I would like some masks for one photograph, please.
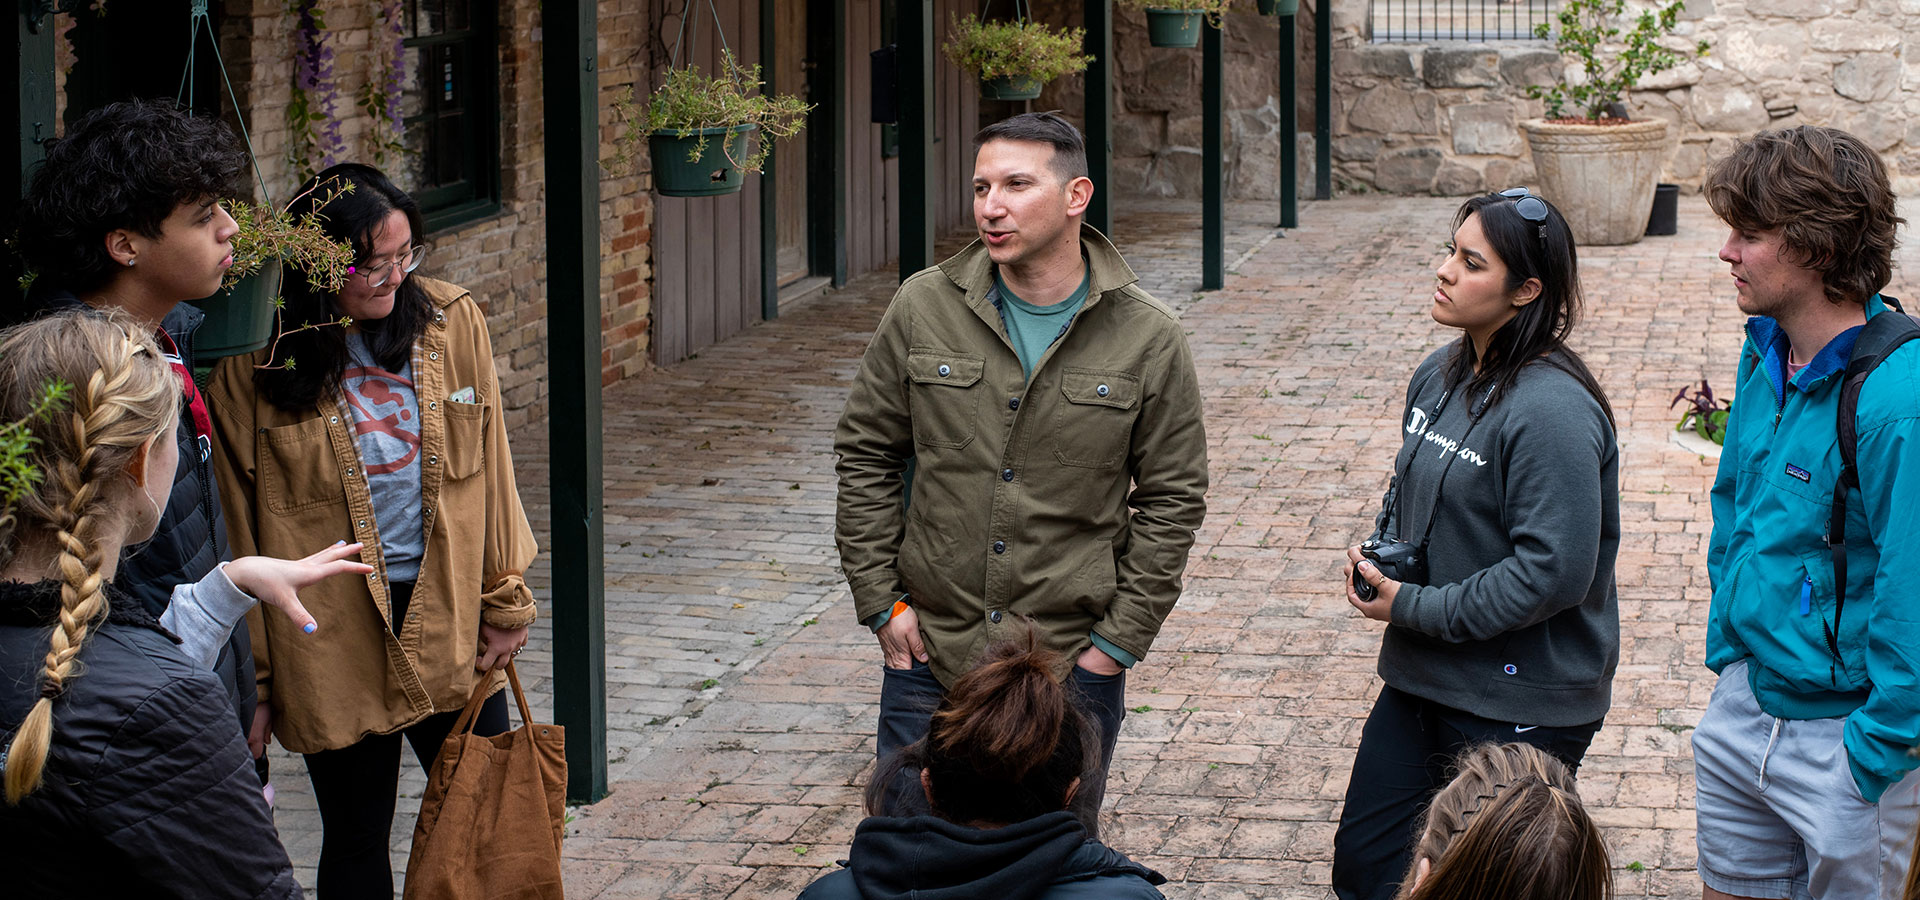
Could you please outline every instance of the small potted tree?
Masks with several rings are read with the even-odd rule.
[[[1624,30],[1625,0],[1566,0],[1553,21],[1536,26],[1535,36],[1553,40],[1564,61],[1578,63],[1577,71],[1552,84],[1529,86],[1527,95],[1545,102],[1546,117],[1522,122],[1544,194],[1564,211],[1576,241],[1581,244],[1627,244],[1639,240],[1645,232],[1654,189],[1665,161],[1667,121],[1630,118],[1623,101],[1642,77],[1671,69],[1689,52],[1705,54],[1709,46],[1704,40],[1690,45],[1673,37],[1683,2],[1643,12]]]
[[[1048,81],[1084,70],[1093,57],[1083,54],[1084,28],[1057,29],[1036,21],[988,21],[978,16],[954,17],[951,35],[943,48],[952,63],[979,79],[982,99],[1019,101],[1035,99]]]
[[[1150,46],[1172,48],[1191,48],[1197,46],[1203,24],[1218,28],[1223,25],[1224,14],[1234,0],[1124,0],[1125,4],[1140,8],[1146,13]]]
[[[811,107],[792,95],[761,95],[760,66],[741,66],[729,50],[722,50],[720,71],[710,77],[695,66],[669,69],[660,88],[651,95],[644,114],[644,129],[627,127],[616,140],[616,162],[631,162],[641,134],[648,138],[655,190],[669,197],[703,197],[735,193],[742,189],[744,173],[761,171],[772,149],[772,141],[798,134]],[[631,88],[616,103],[616,118],[631,123],[636,119]]]

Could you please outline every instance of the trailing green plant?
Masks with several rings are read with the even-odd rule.
[[[223,288],[231,290],[240,280],[259,273],[269,261],[278,260],[301,270],[312,287],[335,293],[344,287],[346,277],[354,272],[355,251],[352,245],[334,240],[323,228],[324,216],[319,213],[337,197],[354,189],[350,183],[330,178],[309,191],[319,195],[311,210],[295,218],[289,211],[291,204],[307,194],[298,195],[281,208],[241,201],[227,204],[238,228],[232,240],[234,261],[223,281]],[[292,356],[276,363],[277,344],[287,335],[314,328],[351,325],[351,318],[283,330],[284,297],[276,295],[270,300],[275,310],[275,333],[266,361],[258,368],[294,368]]]
[[[1723,445],[1731,401],[1717,401],[1708,383],[1703,377],[1696,390],[1690,385],[1681,388],[1670,404],[1670,409],[1683,403],[1688,404],[1674,430],[1684,432],[1690,430],[1717,445]]]
[[[687,160],[698,161],[708,147],[708,137],[697,133],[703,129],[756,126],[762,135],[754,152],[736,156],[736,149],[745,146],[744,139],[731,139],[721,142],[730,164],[745,172],[761,172],[775,140],[791,137],[803,129],[806,115],[813,107],[794,95],[764,95],[760,90],[764,84],[760,65],[742,66],[729,50],[722,50],[720,71],[711,77],[693,65],[669,69],[660,87],[649,97],[644,114],[639,112],[631,87],[613,105],[619,131],[613,165],[630,167],[644,138],[652,133],[694,139]]]
[[[1121,4],[1141,9],[1200,12],[1205,15],[1210,26],[1220,28],[1224,26],[1224,15],[1237,0],[1120,0]]]
[[[41,481],[43,474],[33,462],[33,448],[39,441],[31,432],[31,423],[45,418],[63,406],[69,399],[72,386],[60,381],[55,381],[44,386],[26,418],[0,425],[0,536],[10,534],[14,523],[12,514],[15,504]]]
[[[1687,55],[1707,55],[1710,44],[1703,39],[1678,51],[1671,47],[1681,41],[1670,39],[1677,27],[1684,2],[1675,2],[1658,10],[1642,10],[1627,30],[1620,27],[1626,16],[1626,0],[1565,0],[1553,21],[1535,25],[1535,37],[1552,40],[1562,59],[1578,61],[1581,75],[1577,82],[1565,77],[1553,84],[1528,86],[1527,96],[1544,101],[1548,118],[1625,119],[1622,101],[1642,77],[1672,69]]]
[[[1060,29],[1035,21],[984,21],[980,17],[955,15],[952,20],[952,32],[942,49],[955,65],[983,80],[998,78],[1028,78],[1048,83],[1062,76],[1084,71],[1094,58],[1083,53],[1085,33],[1083,28]]]

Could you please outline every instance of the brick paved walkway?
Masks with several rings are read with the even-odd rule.
[[[1151,290],[1183,311],[1206,395],[1213,475],[1209,517],[1193,552],[1187,591],[1148,658],[1135,669],[1106,809],[1110,843],[1167,874],[1170,898],[1329,897],[1330,842],[1361,723],[1379,683],[1373,674],[1379,627],[1349,610],[1337,589],[1342,550],[1365,532],[1391,465],[1405,380],[1419,359],[1450,336],[1427,318],[1425,298],[1455,200],[1364,197],[1304,205],[1302,228],[1274,238],[1269,205],[1234,207],[1228,258],[1240,260],[1224,291],[1198,295],[1198,223],[1191,207],[1155,207],[1122,218],[1117,239]],[[876,274],[674,367],[617,386],[606,395],[607,611],[612,797],[575,812],[566,847],[570,898],[789,898],[846,854],[870,757],[880,675],[874,640],[854,623],[830,538],[834,488],[829,437],[860,352],[892,289],[892,278]],[[1579,343],[1608,390],[1621,424],[1624,532],[1618,572],[1623,644],[1613,712],[1587,758],[1580,784],[1614,851],[1621,897],[1696,896],[1688,737],[1711,687],[1703,657],[1710,464],[1670,444],[1669,398],[1687,381],[1729,382],[1742,321],[1713,252],[1723,234],[1698,198],[1682,198],[1679,236],[1583,251],[1590,314]],[[318,853],[318,823],[298,760],[276,752],[280,826],[307,885]],[[515,436],[523,489],[537,519],[545,519],[543,434]],[[401,867],[421,778],[409,760],[394,843]],[[522,662],[544,715],[550,660],[539,632]]]

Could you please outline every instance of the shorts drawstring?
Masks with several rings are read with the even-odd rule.
[[[1764,792],[1767,786],[1766,769],[1769,759],[1781,732],[1782,720],[1774,717],[1770,736],[1766,747],[1759,763],[1757,789]]]

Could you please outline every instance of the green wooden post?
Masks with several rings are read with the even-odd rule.
[[[1331,150],[1332,98],[1331,56],[1332,49],[1331,4],[1321,0],[1313,8],[1315,20],[1315,62],[1316,162],[1315,167],[1316,199],[1327,200],[1332,198]]]
[[[1089,177],[1094,185],[1094,193],[1083,221],[1112,236],[1112,161],[1113,75],[1112,0],[1086,0],[1083,17],[1085,33],[1083,52],[1093,57],[1085,76],[1084,118]]]
[[[7,118],[18,124],[18,141],[7,143],[7,167],[20,176],[20,193],[24,193],[30,169],[45,157],[40,141],[54,136],[57,129],[54,75],[55,59],[55,38],[51,13],[29,11],[30,4],[21,3],[16,18],[17,64],[13,89],[6,92]]]
[[[1222,29],[1209,24],[1203,28],[1203,266],[1202,290],[1214,290],[1224,287],[1224,204],[1223,199],[1224,61]]]
[[[595,0],[547,0],[544,10],[545,193],[546,197],[551,528],[552,612],[555,717],[568,733],[569,800],[590,803],[607,795],[602,459],[600,241],[599,218],[597,8]]]
[[[899,75],[900,197],[896,212],[900,217],[900,280],[934,263],[933,147],[934,83],[934,0],[900,0],[896,21]]]
[[[768,154],[763,172],[759,176],[761,189],[759,208],[760,221],[761,313],[764,321],[773,321],[779,315],[778,218],[778,182],[776,176],[776,154]],[[778,82],[776,17],[775,0],[759,0],[758,5],[761,72],[764,82],[761,91],[763,96],[775,96],[781,87]],[[762,134],[760,140],[771,140],[769,136]]]
[[[847,172],[845,150],[848,132],[846,84],[847,24],[846,0],[808,0],[808,103],[814,106],[807,119],[809,151],[808,166],[809,269],[812,274],[829,276],[835,288],[848,281],[847,241],[848,221]]]
[[[1298,228],[1297,143],[1297,27],[1295,14],[1279,16],[1279,58],[1280,130],[1282,142],[1280,162],[1280,228]]]

